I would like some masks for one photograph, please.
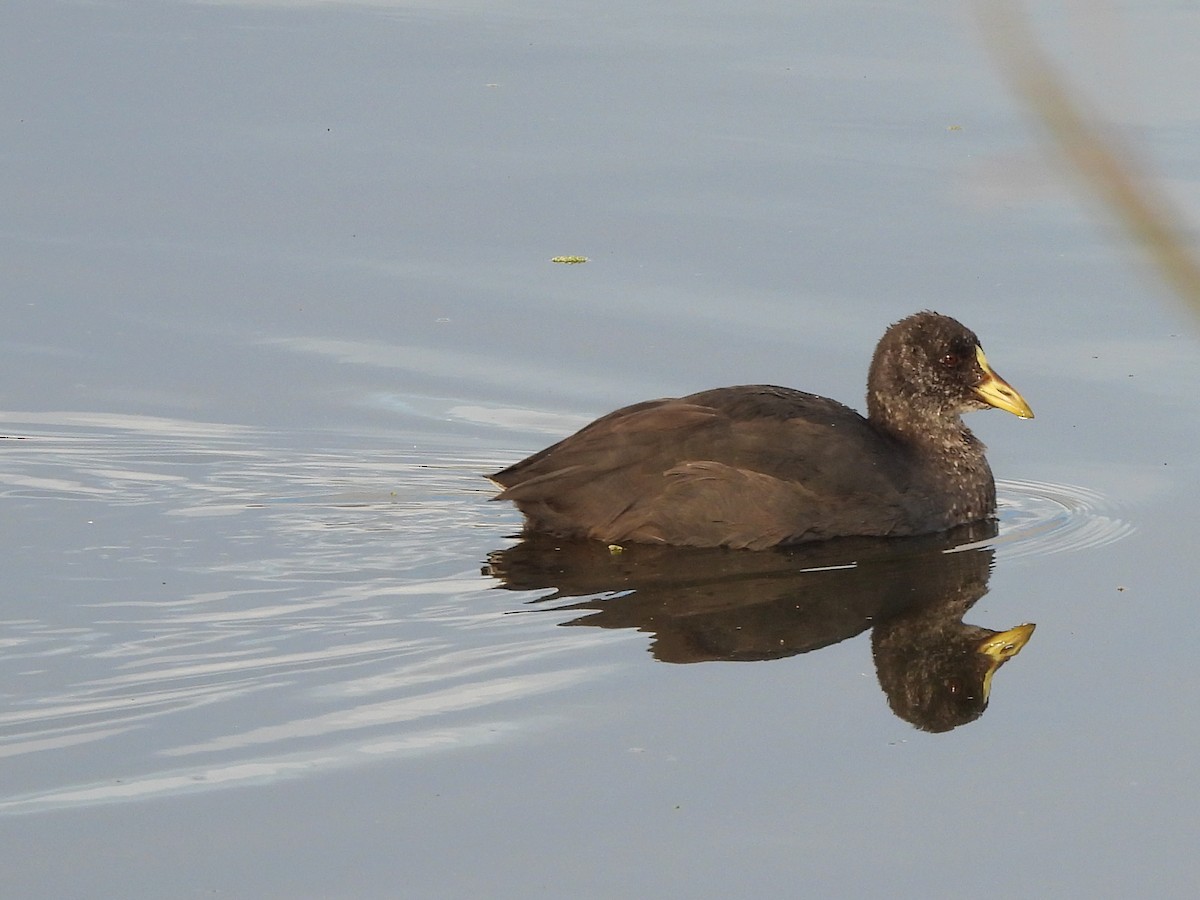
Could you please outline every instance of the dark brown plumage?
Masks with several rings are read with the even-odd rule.
[[[761,549],[775,545],[853,535],[900,536],[934,532],[994,515],[995,487],[982,445],[962,423],[961,413],[993,406],[1027,419],[1034,415],[1021,396],[990,369],[974,333],[952,318],[924,311],[893,324],[878,343],[868,375],[867,418],[833,400],[787,388],[765,385],[719,388],[682,397],[643,402],[610,413],[558,443],[490,477],[504,489],[496,499],[513,501],[525,515],[527,531],[607,541]]]

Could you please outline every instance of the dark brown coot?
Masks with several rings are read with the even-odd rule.
[[[983,444],[962,424],[961,413],[992,406],[1029,419],[1034,415],[1021,395],[991,370],[974,333],[952,318],[926,311],[892,324],[878,344],[868,373],[867,418],[833,400],[792,389],[766,385],[736,386],[634,404],[606,415],[567,438],[491,476],[503,490],[496,499],[513,501],[526,517],[526,531],[606,541],[760,549],[777,545],[855,535],[902,536],[934,532],[994,515],[995,487]]]

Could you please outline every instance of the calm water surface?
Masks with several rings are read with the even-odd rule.
[[[0,489],[7,588],[0,603],[0,864],[11,896],[459,897],[820,895],[825,896],[1195,896],[1200,695],[1194,662],[1197,333],[1122,240],[1069,192],[994,76],[971,15],[951,4],[570,5],[29,2],[10,3],[0,35],[6,129],[0,221],[9,315],[0,342]],[[625,402],[738,382],[788,383],[858,404],[870,351],[887,323],[924,306],[957,316],[979,332],[994,366],[1030,400],[1038,419],[972,415],[1001,483],[999,534],[959,536],[958,548],[855,549],[840,556],[618,553],[519,544],[519,519],[482,477]],[[1150,3],[1048,15],[1038,27],[1194,218],[1196,187],[1195,10]],[[990,703],[937,724],[896,700],[896,686],[931,683],[895,646],[930,646],[1026,623],[1037,631],[991,681]]]

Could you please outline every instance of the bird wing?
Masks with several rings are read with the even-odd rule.
[[[537,530],[604,540],[756,548],[846,534],[889,534],[901,522],[902,468],[895,466],[894,449],[859,414],[834,401],[788,389],[765,386],[710,391],[684,398],[644,402],[609,414],[560,442],[491,477],[505,489],[496,499],[515,501]]]

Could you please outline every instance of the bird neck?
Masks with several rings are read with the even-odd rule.
[[[886,434],[937,470],[953,473],[955,479],[966,477],[969,482],[992,483],[991,472],[986,459],[986,447],[963,422],[960,415],[918,415],[907,405],[898,412],[873,405],[868,419],[876,429]]]
[[[927,408],[913,397],[899,396],[871,390],[867,397],[868,420],[878,429],[907,444],[917,444],[925,447],[950,449],[979,443],[963,422],[960,414],[949,413],[943,409]]]

